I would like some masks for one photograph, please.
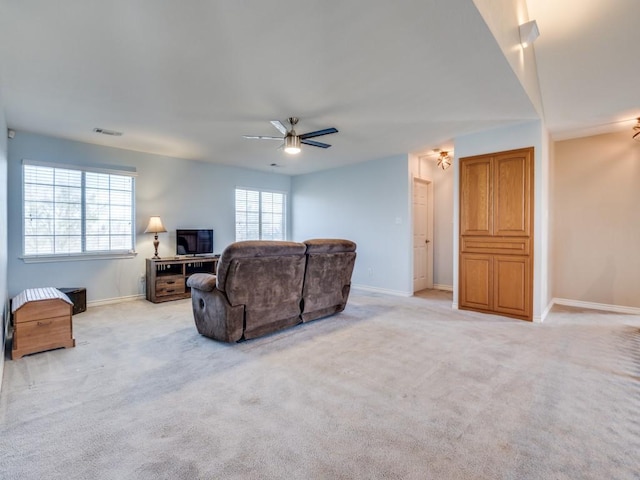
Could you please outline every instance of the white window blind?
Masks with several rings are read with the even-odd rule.
[[[24,238],[23,253],[25,257],[122,253],[131,252],[134,248],[134,178],[128,173],[122,174],[96,172],[79,169],[24,162],[23,166]]]
[[[286,236],[286,194],[281,192],[264,191],[236,188],[236,241],[249,240],[284,240]]]

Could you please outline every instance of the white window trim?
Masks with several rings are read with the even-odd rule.
[[[88,166],[68,163],[70,164],[52,162],[48,162],[24,159],[22,161],[23,166],[26,165],[38,166],[50,168],[56,168],[78,170],[86,172],[109,174],[119,175],[124,176],[137,177],[137,171],[132,168],[124,167],[113,168],[94,166]]]
[[[42,263],[75,261],[135,258],[138,254],[134,249],[127,251],[79,252],[80,253],[45,255],[24,255],[25,227],[24,194],[24,166],[26,165],[76,170],[84,172],[99,173],[133,177],[137,177],[137,171],[133,168],[123,167],[113,168],[51,162],[47,162],[25,159],[23,159],[21,173],[22,192],[21,211],[21,221],[22,229],[21,233],[22,245],[21,249],[22,253],[18,258],[25,263]],[[132,222],[135,225],[136,214],[136,205],[135,200],[132,206]],[[137,242],[135,226],[132,231],[132,243],[134,248]],[[135,197],[135,185],[133,194]]]
[[[67,254],[51,255],[25,256],[23,255],[19,257],[25,263],[38,263],[61,262],[92,260],[119,259],[135,258],[138,253],[134,251],[131,251],[127,253],[117,252],[91,253],[84,254],[80,253],[76,254]]]

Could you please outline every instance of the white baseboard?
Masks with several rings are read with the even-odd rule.
[[[554,304],[567,306],[581,308],[599,310],[617,313],[632,314],[640,315],[640,308],[636,307],[632,307],[597,303],[575,300],[559,298],[554,298],[552,302]]]
[[[122,303],[124,302],[133,301],[145,298],[145,295],[140,294],[136,295],[133,295],[106,299],[98,300],[87,302],[87,308],[91,307],[102,306],[112,304]]]
[[[533,322],[536,323],[543,323],[550,311],[554,304],[554,303],[553,299],[547,306],[540,316],[533,316]]]
[[[352,284],[351,286],[352,288],[374,293],[380,293],[389,295],[405,297],[409,297],[414,294],[411,292],[405,292],[394,290],[380,288],[362,285]]]
[[[435,289],[440,290],[453,292],[453,287],[452,285],[434,284],[433,287]]]

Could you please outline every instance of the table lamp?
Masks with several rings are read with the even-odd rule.
[[[158,252],[159,241],[158,238],[158,233],[167,232],[166,228],[163,225],[160,216],[151,216],[147,227],[143,233],[154,233],[154,239],[153,243],[155,250],[154,259],[159,259]]]

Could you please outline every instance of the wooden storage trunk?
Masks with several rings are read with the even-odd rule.
[[[75,346],[72,330],[72,323],[71,319],[73,304],[63,293],[52,287],[45,288],[27,289],[12,299],[12,308],[14,329],[12,351],[12,359],[18,359],[25,355],[58,348],[66,348]]]

